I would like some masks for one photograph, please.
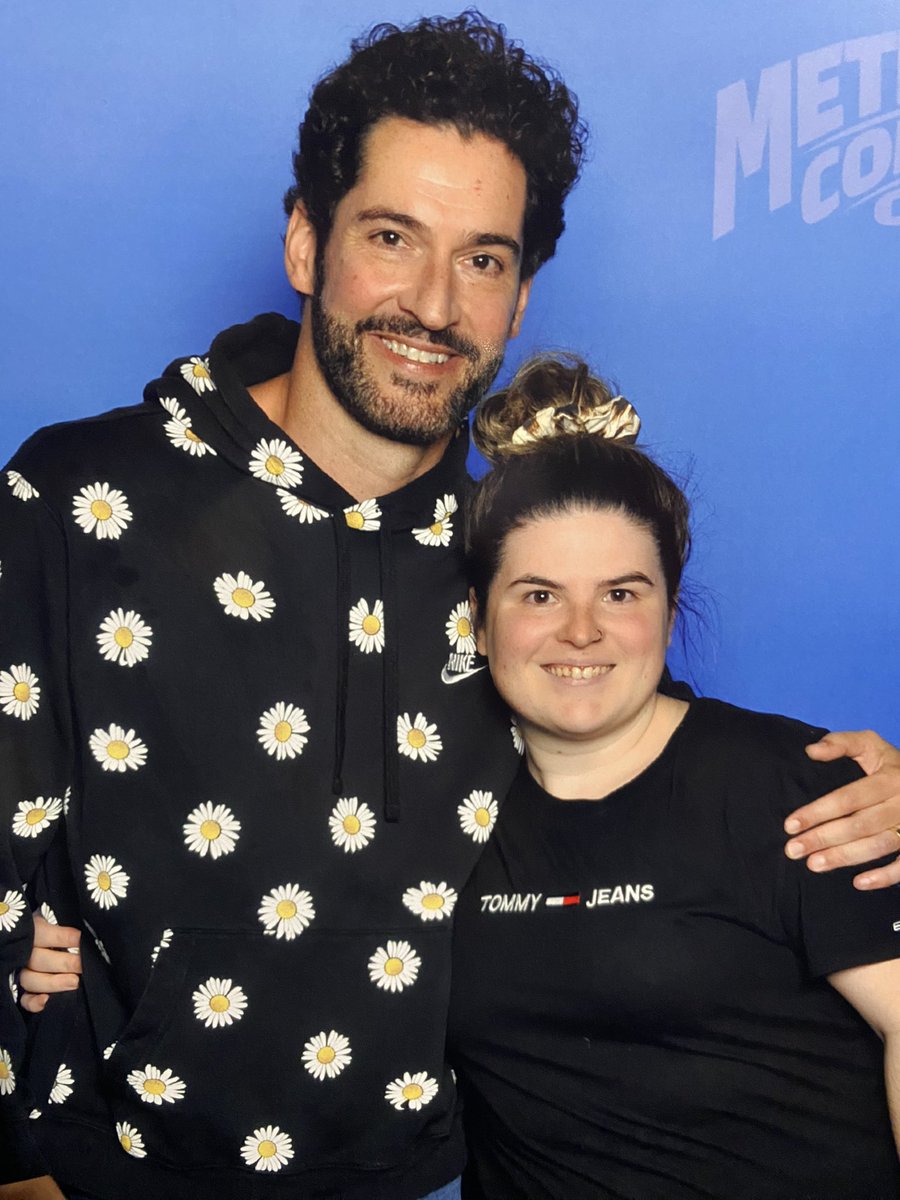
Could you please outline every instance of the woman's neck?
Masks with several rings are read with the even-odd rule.
[[[557,799],[601,799],[633,779],[659,756],[687,712],[688,703],[656,693],[646,707],[628,726],[600,738],[582,742],[559,738],[542,730],[523,728],[529,771],[541,787]]]

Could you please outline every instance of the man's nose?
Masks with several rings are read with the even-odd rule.
[[[430,256],[421,265],[398,298],[401,309],[428,330],[437,331],[457,324],[460,318],[459,285],[452,264],[437,261],[436,257]]]

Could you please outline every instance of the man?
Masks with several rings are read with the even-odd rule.
[[[275,316],[224,332],[206,355],[177,361],[146,391],[143,405],[36,435],[10,464],[4,498],[0,708],[9,745],[0,764],[15,868],[0,888],[0,920],[13,970],[27,958],[27,901],[59,921],[83,927],[84,986],[60,999],[66,1008],[33,1029],[22,1083],[23,1030],[0,1040],[0,1100],[21,1109],[9,1140],[10,1178],[38,1178],[28,1195],[59,1196],[48,1170],[76,1194],[116,1200],[127,1194],[198,1200],[255,1195],[411,1200],[445,1193],[464,1156],[453,1082],[442,1056],[452,910],[516,766],[509,724],[476,660],[462,571],[457,513],[465,483],[465,414],[494,378],[507,339],[518,332],[535,272],[555,251],[564,200],[578,173],[583,136],[569,91],[475,15],[378,30],[316,88],[301,131],[285,246],[288,277],[307,301],[300,329]],[[876,804],[870,832],[888,823]]]

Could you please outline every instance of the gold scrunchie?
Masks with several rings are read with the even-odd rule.
[[[585,433],[598,435],[611,440],[619,440],[630,444],[636,440],[641,426],[640,418],[631,404],[623,396],[618,396],[598,406],[579,408],[572,404],[558,408],[549,406],[540,410],[528,421],[516,429],[511,438],[511,444],[521,445],[560,435]]]

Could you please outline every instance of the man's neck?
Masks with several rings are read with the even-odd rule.
[[[313,351],[308,320],[303,322],[291,372],[249,388],[251,396],[271,420],[288,434],[316,465],[356,499],[361,500],[387,494],[403,487],[429,470],[440,461],[449,443],[449,436],[431,445],[419,446],[396,442],[368,431],[353,418],[333,395],[322,377]]]

